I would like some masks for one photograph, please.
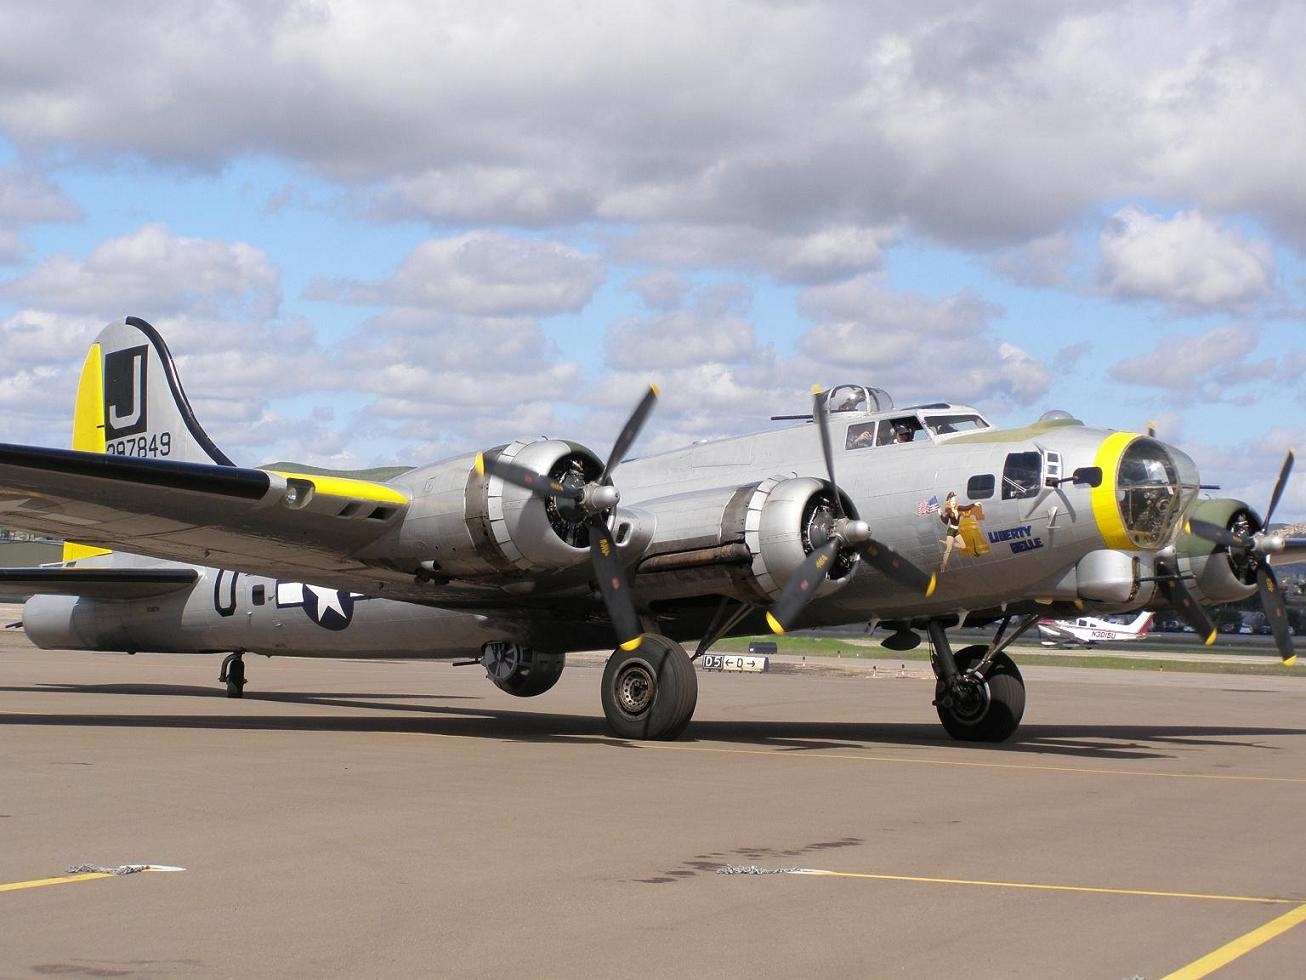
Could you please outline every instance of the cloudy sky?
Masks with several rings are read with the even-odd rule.
[[[154,322],[169,342],[202,422],[238,463],[290,460],[341,467],[420,462],[523,435],[564,435],[605,450],[648,379],[665,393],[639,449],[768,427],[767,416],[805,410],[809,386],[861,380],[888,389],[898,401],[966,401],[1013,426],[1060,407],[1097,426],[1137,430],[1150,422],[1197,459],[1204,478],[1263,507],[1287,447],[1306,444],[1306,73],[1300,63],[1306,8],[1295,2],[1127,3],[623,0],[525,3],[175,0],[118,4],[0,0],[0,416],[3,441],[67,445],[75,378],[85,346],[104,323],[130,313]],[[1306,519],[1306,471],[1281,505],[1280,517]]]

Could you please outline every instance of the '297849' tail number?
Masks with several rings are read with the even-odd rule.
[[[172,450],[172,435],[168,432],[154,434],[149,433],[110,441],[105,444],[105,454],[139,457],[168,457]]]

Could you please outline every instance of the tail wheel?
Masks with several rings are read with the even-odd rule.
[[[242,698],[246,680],[244,663],[239,655],[231,655],[227,659],[219,679],[225,682],[226,688],[226,697],[231,698]]]
[[[674,740],[683,732],[693,715],[698,693],[697,674],[683,647],[668,638],[655,634],[645,636],[639,647],[631,651],[616,650],[608,661],[603,674],[601,698],[605,715],[612,733],[620,738],[650,740]]]
[[[981,742],[1001,742],[1010,737],[1019,727],[1025,707],[1025,687],[1017,665],[1004,653],[1000,653],[991,660],[983,685],[963,680],[951,691],[945,691],[941,681],[936,690],[936,705],[939,718],[949,734],[957,740]],[[973,644],[954,653],[958,671],[963,674],[983,657],[987,647]]]

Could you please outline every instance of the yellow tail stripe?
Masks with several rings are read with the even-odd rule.
[[[103,375],[102,349],[98,343],[93,343],[86,356],[80,378],[76,396],[73,425],[72,448],[79,451],[101,453],[105,451]],[[64,563],[111,553],[106,549],[65,541],[62,557]]]

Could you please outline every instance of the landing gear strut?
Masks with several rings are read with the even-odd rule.
[[[1018,729],[1025,706],[1025,691],[1022,677],[1014,662],[1004,653],[992,653],[986,645],[967,646],[953,654],[942,624],[932,621],[927,628],[935,650],[932,662],[936,675],[936,695],[934,703],[940,720],[951,736],[963,741],[1002,742]]]
[[[219,682],[226,682],[226,697],[231,698],[243,698],[243,688],[246,682],[243,660],[243,652],[236,652],[227,656],[223,662],[219,677]]]
[[[613,734],[621,738],[651,740],[674,740],[682,733],[692,717],[698,694],[697,674],[689,657],[679,644],[660,634],[646,634],[640,646],[632,651],[616,650],[608,661],[603,674],[601,696],[604,712]]]

